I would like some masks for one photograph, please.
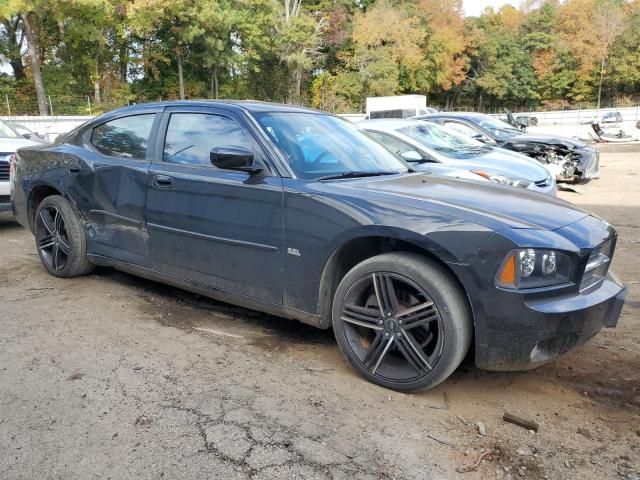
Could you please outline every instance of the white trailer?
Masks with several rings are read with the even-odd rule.
[[[367,97],[366,102],[366,118],[370,119],[381,118],[407,118],[426,113],[434,113],[435,109],[427,109],[426,96],[422,95],[399,95],[397,96]]]

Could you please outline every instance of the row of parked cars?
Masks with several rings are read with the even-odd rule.
[[[360,121],[360,126],[375,139],[415,166],[417,170],[429,171],[435,174],[475,180],[485,180],[554,195],[556,191],[556,181],[584,183],[599,176],[599,151],[576,139],[524,133],[509,123],[484,114],[459,112],[451,113],[438,112],[415,117],[411,119],[381,119]]]
[[[457,133],[446,115],[406,121],[372,121],[357,125],[323,112],[283,105],[238,101],[140,104],[109,112],[58,138],[54,144],[21,147],[11,162],[11,194],[16,220],[34,233],[37,252],[46,271],[64,278],[87,274],[96,266],[108,266],[231,303],[334,330],[340,350],[361,375],[378,385],[402,391],[429,388],[445,380],[471,351],[479,368],[506,370],[531,368],[556,358],[593,337],[602,327],[615,327],[628,290],[609,270],[618,234],[609,223],[553,196],[555,177],[543,160],[560,145],[569,150],[568,160],[575,163],[574,177],[585,180],[597,171],[597,156],[588,147],[566,140],[523,137],[500,123],[483,124],[480,116],[459,125],[478,126],[485,139]],[[512,152],[508,148],[537,151],[534,159]]]

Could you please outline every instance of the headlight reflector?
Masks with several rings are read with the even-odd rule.
[[[569,255],[557,251],[527,248],[514,250],[509,253],[500,268],[496,277],[496,284],[502,287],[520,289],[548,287],[568,283],[572,277],[572,263]]]
[[[511,186],[525,188],[530,188],[532,182],[528,180],[524,179],[520,179],[508,177],[507,176],[488,173],[480,170],[475,170],[471,172],[485,178],[495,183]]]

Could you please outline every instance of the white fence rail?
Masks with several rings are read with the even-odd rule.
[[[624,123],[632,123],[634,124],[640,120],[640,105],[635,107],[615,108],[588,109],[580,110],[539,111],[533,112],[514,112],[514,116],[526,115],[538,118],[538,126],[553,125],[560,125],[571,126],[580,125],[598,118],[601,119],[607,113],[611,113],[620,112]],[[506,114],[495,114],[492,116],[504,117]]]
[[[0,120],[21,125],[51,141],[55,140],[58,135],[68,132],[77,126],[95,117],[92,116],[0,116]]]

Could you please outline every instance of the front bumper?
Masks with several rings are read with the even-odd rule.
[[[11,210],[10,191],[10,186],[9,181],[4,181],[0,180],[0,212],[3,212]]]
[[[604,327],[613,328],[617,324],[628,290],[613,274],[608,274],[601,287],[587,294],[573,294],[556,298],[526,298],[529,296],[512,293],[519,300],[509,302],[509,310],[502,323],[491,322],[482,342],[476,343],[476,362],[478,367],[491,370],[524,370],[536,367],[558,357],[583,344],[594,336]]]

